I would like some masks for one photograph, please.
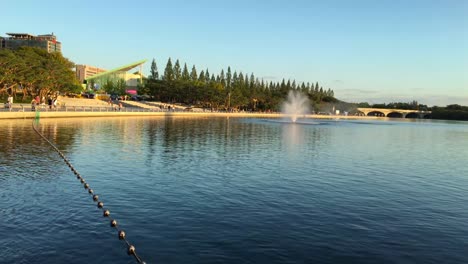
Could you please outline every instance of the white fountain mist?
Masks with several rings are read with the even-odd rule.
[[[283,103],[281,108],[282,110],[283,115],[284,114],[294,123],[296,122],[298,117],[302,115],[304,115],[310,113],[310,102],[307,96],[307,95],[297,91],[290,90],[288,94],[287,100]]]

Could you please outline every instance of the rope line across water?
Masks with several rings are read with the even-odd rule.
[[[127,247],[127,253],[134,256],[135,260],[139,263],[146,264],[137,253],[135,248],[127,239],[124,230],[120,229],[118,226],[117,220],[112,218],[110,215],[110,211],[104,207],[104,203],[99,199],[99,197],[85,180],[61,151],[47,138],[36,128],[35,123],[38,124],[38,119],[37,117],[32,126],[35,132],[43,139],[57,152],[74,174],[83,186],[85,190],[87,190],[88,194],[92,196],[93,201],[97,203],[97,207],[102,211],[104,217],[110,219],[110,226],[116,229],[118,233],[118,238],[126,243]]]

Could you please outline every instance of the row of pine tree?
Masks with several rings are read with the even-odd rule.
[[[178,58],[173,65],[171,58],[169,58],[166,64],[163,74],[159,73],[158,67],[154,58],[151,64],[150,74],[147,79],[143,89],[149,94],[162,101],[173,102],[179,102],[207,107],[218,108],[257,111],[278,110],[282,101],[284,100],[290,90],[300,91],[308,96],[313,103],[336,101],[333,90],[329,89],[325,90],[319,83],[298,83],[294,80],[286,80],[284,79],[280,82],[267,81],[258,78],[252,73],[249,75],[242,72],[232,71],[229,66],[225,72],[223,68],[218,74],[210,73],[208,69],[198,72],[195,65],[192,65],[190,72],[185,62],[182,68]]]

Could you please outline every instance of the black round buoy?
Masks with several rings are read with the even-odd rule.
[[[97,206],[98,208],[102,208],[104,204],[102,203],[104,202],[98,202]]]
[[[135,247],[132,245],[131,244],[128,248],[128,254],[131,255],[135,254]]]
[[[120,230],[118,234],[119,235],[119,239],[121,240],[125,239],[125,232],[122,230]]]
[[[116,227],[117,225],[117,221],[116,220],[112,220],[110,223],[111,228],[112,227]]]
[[[81,183],[85,183],[85,181],[82,177],[80,180]]]
[[[85,185],[84,183],[84,188],[87,189],[89,188],[89,184],[87,182]]]
[[[93,195],[93,199],[94,201],[98,201],[99,197],[98,195]]]
[[[105,210],[103,213],[104,218],[105,217],[108,217],[110,215],[110,211],[109,210]]]
[[[93,194],[95,192],[91,189],[88,190],[89,194]]]

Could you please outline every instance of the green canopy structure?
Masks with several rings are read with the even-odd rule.
[[[88,89],[100,89],[105,84],[109,81],[111,81],[116,84],[118,81],[123,79],[126,83],[126,90],[133,91],[137,90],[138,83],[141,83],[143,75],[142,76],[141,70],[142,66],[147,60],[143,60],[126,65],[104,72],[96,74],[85,79],[86,84]],[[133,73],[129,73],[129,71],[137,67],[140,66],[139,73],[137,74]],[[94,87],[88,86],[93,82]]]

